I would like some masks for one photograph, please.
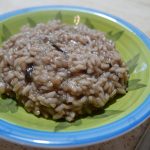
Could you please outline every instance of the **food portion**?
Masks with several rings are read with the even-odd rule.
[[[91,29],[84,25],[67,25],[62,23],[58,20],[54,20],[45,24],[41,23],[36,25],[33,29],[26,25],[21,30],[21,32],[9,38],[2,46],[0,50],[0,74],[1,78],[0,85],[0,93],[16,98],[18,103],[23,105],[26,110],[38,116],[43,116],[46,118],[51,118],[55,120],[60,119],[64,119],[68,121],[72,121],[79,116],[90,114],[101,108],[113,97],[118,94],[125,94],[126,92],[128,77],[128,73],[126,65],[121,58],[119,53],[115,48],[115,44],[110,40],[106,39],[105,34],[99,31]]]

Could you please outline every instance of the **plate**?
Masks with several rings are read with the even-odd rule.
[[[71,6],[44,6],[38,7],[27,8],[10,12],[2,15],[0,15],[0,33],[1,43],[14,34],[18,32],[23,25],[28,24],[34,27],[36,23],[43,22],[54,19],[59,19],[68,24],[76,24],[81,23],[85,24],[91,28],[105,32],[108,37],[116,42],[116,47],[124,60],[129,66],[130,71],[129,90],[125,96],[115,98],[108,103],[103,112],[99,112],[99,114],[92,116],[90,116],[79,119],[72,123],[54,121],[49,119],[39,118],[26,112],[23,108],[19,107],[15,108],[15,111],[0,111],[0,137],[13,142],[38,147],[63,148],[70,147],[78,147],[98,143],[114,138],[130,131],[150,116],[150,94],[149,96],[150,86],[150,40],[143,33],[133,26],[125,21],[109,14],[103,13],[103,12],[87,8]],[[1,97],[0,102],[3,101]]]

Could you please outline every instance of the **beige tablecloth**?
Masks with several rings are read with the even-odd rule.
[[[21,8],[34,6],[47,5],[56,5],[60,4],[65,5],[72,5],[88,7],[97,9],[114,15],[122,18],[126,20],[134,25],[144,32],[146,34],[150,36],[150,0],[98,0],[0,0],[0,14],[1,14],[8,11],[15,10]],[[107,142],[100,144],[88,147],[81,148],[81,150],[134,150],[135,147],[140,138],[145,130],[147,126],[150,122],[150,120],[147,120],[147,121],[137,128],[122,136]],[[34,150],[34,148],[30,148],[25,146],[22,146],[15,144],[2,140],[0,140],[0,150]]]

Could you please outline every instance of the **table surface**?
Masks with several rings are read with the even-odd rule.
[[[0,0],[0,14],[2,14],[9,11],[27,7],[37,6],[44,5],[71,5],[82,6],[97,9],[114,15],[126,20],[137,27],[142,31],[149,36],[150,36],[150,0],[97,0]],[[150,123],[150,119],[148,119],[148,120],[141,124],[140,126],[126,134],[122,136],[104,143],[83,148],[79,148],[82,150],[134,150],[137,144],[147,127]],[[15,144],[5,141],[1,139],[0,142],[0,150],[35,150],[35,148],[32,148]],[[78,148],[73,150],[79,150]],[[40,150],[42,149],[37,149]]]

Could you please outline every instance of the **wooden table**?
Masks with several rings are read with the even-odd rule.
[[[34,6],[45,5],[55,5],[57,4],[82,6],[87,7],[94,8],[114,15],[122,18],[133,24],[149,36],[150,36],[150,1],[148,0],[96,0],[0,0],[0,14],[9,11],[21,8]],[[148,120],[141,124],[140,126],[126,134],[122,136],[107,142],[92,146],[82,148],[73,150],[134,150],[137,144],[147,127],[150,123],[150,119],[148,119]],[[0,140],[0,150],[35,150],[35,148],[31,148],[24,146],[22,146],[15,144],[2,140]],[[40,150],[42,149],[37,149]]]

